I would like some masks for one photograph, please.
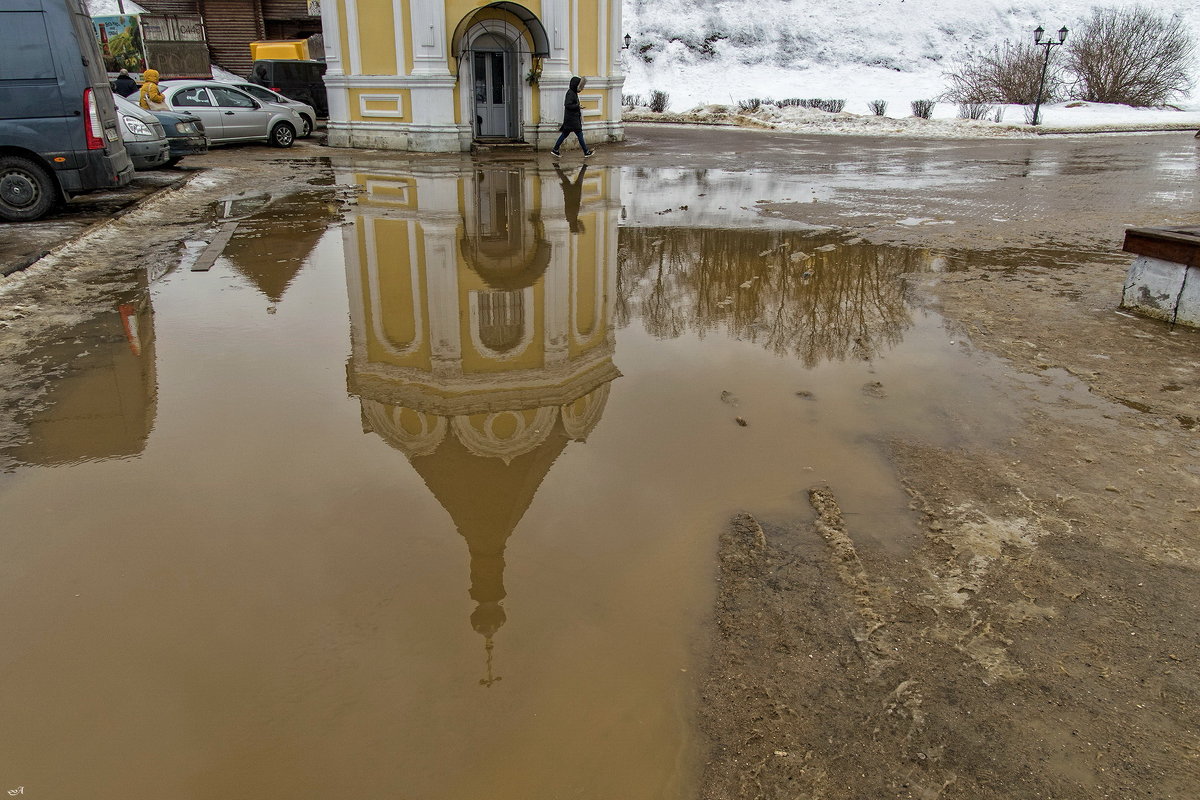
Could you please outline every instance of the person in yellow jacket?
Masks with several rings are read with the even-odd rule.
[[[160,75],[156,69],[148,69],[143,72],[143,82],[140,88],[139,99],[139,105],[145,110],[165,110],[165,98],[159,89],[158,83]]]

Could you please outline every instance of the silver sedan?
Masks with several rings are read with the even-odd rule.
[[[229,81],[227,84],[247,93],[265,103],[271,103],[290,107],[300,115],[305,124],[298,134],[299,138],[308,138],[314,129],[317,116],[314,108],[310,105],[287,97],[263,86],[247,82],[237,82]]]
[[[213,81],[167,81],[160,84],[160,88],[172,109],[193,114],[202,120],[206,134],[212,144],[253,141],[265,142],[278,147],[291,147],[298,133],[304,128],[304,121],[293,108],[270,103],[264,103],[231,86]]]

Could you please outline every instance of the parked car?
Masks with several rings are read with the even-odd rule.
[[[201,155],[208,152],[209,146],[203,123],[199,117],[190,114],[170,111],[151,111],[163,127],[170,147],[170,157],[167,162],[167,166],[174,166],[186,155]]]
[[[325,62],[313,60],[273,59],[262,59],[254,62],[249,80],[288,97],[310,105],[315,109],[320,118],[328,118],[327,90],[323,80],[327,67]]]
[[[291,107],[261,102],[242,91],[214,81],[169,81],[160,83],[160,88],[172,110],[185,111],[202,119],[210,144],[257,141],[265,142],[278,147],[291,147],[304,122]]]
[[[224,83],[247,93],[264,103],[270,103],[292,107],[301,117],[306,125],[298,134],[299,138],[309,138],[314,130],[317,117],[315,109],[310,105],[290,98],[262,86],[247,82],[235,82],[229,81]]]
[[[136,170],[152,169],[166,164],[170,157],[170,147],[162,125],[152,113],[123,97],[114,96],[124,144]]]
[[[41,217],[56,203],[74,195],[127,185],[134,175],[134,167],[123,145],[113,97],[88,17],[78,0],[0,0],[0,221],[29,221]]]

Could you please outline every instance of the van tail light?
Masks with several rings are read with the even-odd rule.
[[[95,97],[92,88],[87,88],[84,93],[84,105],[86,110],[85,119],[85,129],[87,149],[92,150],[104,149],[105,145],[103,135],[103,130]]]
[[[278,93],[280,93],[280,89],[276,87],[269,87],[271,91]]]

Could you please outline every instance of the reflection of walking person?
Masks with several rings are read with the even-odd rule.
[[[564,204],[565,216],[571,233],[586,233],[583,224],[578,215],[581,203],[582,183],[586,170],[586,165],[581,165],[578,173],[573,183],[556,163],[554,168],[558,174],[564,198]]]
[[[571,78],[570,85],[564,101],[564,118],[560,130],[560,136],[550,153],[556,157],[561,155],[559,148],[571,132],[575,134],[586,157],[591,155],[595,152],[587,147],[583,136],[582,119],[578,91],[586,85],[586,79],[577,76]]]

